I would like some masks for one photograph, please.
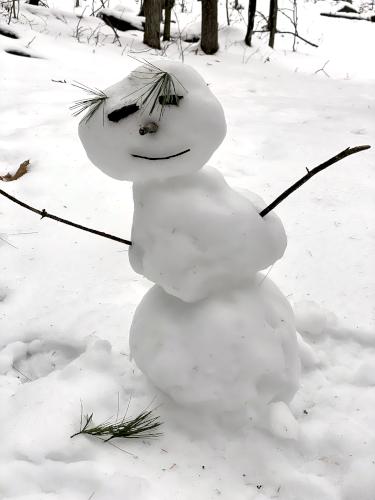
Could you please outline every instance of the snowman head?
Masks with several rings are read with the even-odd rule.
[[[129,76],[104,91],[100,100],[89,111],[79,124],[79,135],[90,161],[108,175],[116,179],[139,182],[187,174],[198,170],[206,163],[225,137],[226,123],[222,107],[199,74],[192,68],[183,64],[161,59],[154,64],[146,63],[131,72]]]

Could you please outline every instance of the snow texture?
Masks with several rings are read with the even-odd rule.
[[[231,289],[198,302],[188,304],[166,293],[156,285],[148,292],[136,311],[131,329],[130,339],[131,353],[139,367],[157,387],[172,397],[175,401],[188,407],[197,407],[213,414],[242,410],[247,406],[252,415],[273,401],[290,401],[298,388],[299,374],[299,358],[292,309],[277,287],[268,278],[261,281],[254,280],[241,288]]]
[[[259,216],[259,211],[266,205],[259,197],[248,192],[239,193],[228,185],[220,172],[213,168],[206,167],[197,173],[189,175],[134,185],[134,215],[132,235],[133,244],[129,252],[130,261],[134,270],[163,287],[166,292],[188,302],[199,300],[224,289],[229,289],[249,280],[259,271],[269,266],[282,257],[286,247],[286,236],[281,220],[272,212],[264,218]]]

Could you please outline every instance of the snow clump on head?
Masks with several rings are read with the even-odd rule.
[[[132,71],[129,76],[104,91],[105,97],[94,111],[82,119],[79,126],[79,135],[90,161],[108,175],[116,179],[139,182],[187,174],[199,170],[206,163],[225,137],[226,125],[223,109],[202,78],[194,69],[184,64],[165,60],[159,60],[154,64],[146,63]]]

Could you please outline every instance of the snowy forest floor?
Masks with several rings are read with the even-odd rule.
[[[157,410],[163,422],[163,437],[152,441],[114,442],[120,449],[85,436],[69,439],[79,426],[81,406],[99,422],[119,412],[133,416],[148,406],[157,407],[162,400],[129,359],[127,334],[134,310],[150,284],[129,267],[126,247],[35,216],[2,197],[0,201],[0,319],[0,499],[37,500],[180,500],[221,498],[227,500],[374,500],[375,496],[375,260],[374,192],[375,188],[375,71],[370,47],[375,47],[375,24],[367,22],[320,18],[319,11],[327,10],[327,3],[300,4],[301,33],[319,43],[319,50],[300,44],[293,54],[290,39],[279,38],[274,52],[257,38],[252,49],[243,45],[244,26],[238,23],[220,30],[220,51],[212,57],[186,49],[184,59],[201,73],[224,106],[228,124],[227,138],[209,162],[224,173],[231,185],[257,192],[268,202],[311,168],[349,146],[369,144],[374,148],[336,164],[310,181],[277,209],[288,234],[288,250],[269,274],[295,306],[299,330],[314,353],[292,407],[300,427],[298,440],[282,440],[250,427],[239,430],[210,428],[189,414],[179,415],[165,400]],[[69,105],[82,95],[69,82],[76,81],[103,89],[120,79],[138,64],[126,54],[144,50],[141,33],[120,34],[122,47],[110,43],[113,32],[101,24],[104,37],[100,43],[87,43],[85,38],[99,21],[89,17],[78,26],[74,15],[53,10],[50,17],[21,10],[22,16],[9,26],[22,36],[18,41],[0,36],[0,176],[15,170],[23,160],[31,159],[31,171],[15,182],[1,184],[1,188],[38,208],[126,238],[130,236],[132,216],[131,185],[108,178],[90,164],[79,141]],[[4,51],[21,47],[35,57],[18,57]],[[180,52],[178,45],[170,45],[165,54],[178,60]],[[153,59],[154,50],[135,55]]]

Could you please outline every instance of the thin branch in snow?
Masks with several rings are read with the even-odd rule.
[[[297,33],[296,32],[282,31],[277,30],[276,33],[279,34],[289,34],[301,40],[307,44],[316,48],[320,47],[316,44],[302,37]]]
[[[19,249],[16,246],[11,243],[5,238],[3,237],[4,235],[0,233],[0,240],[7,244],[16,249]]]
[[[329,79],[330,77],[330,76],[325,70],[325,68],[329,62],[329,60],[327,60],[322,67],[323,68],[320,68],[313,73],[316,74],[320,72],[320,71],[324,73]]]

